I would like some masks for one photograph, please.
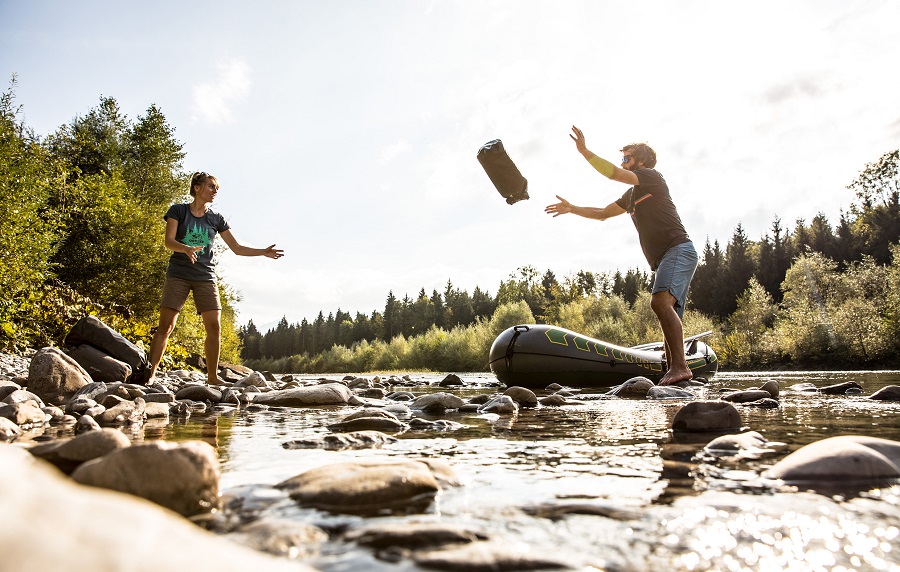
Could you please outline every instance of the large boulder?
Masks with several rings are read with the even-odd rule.
[[[100,458],[84,463],[72,473],[72,478],[78,483],[125,492],[150,500],[185,516],[190,516],[211,511],[218,507],[220,468],[215,449],[207,443],[199,441],[176,443],[155,441],[116,450]]]
[[[792,453],[764,473],[765,478],[782,480],[788,482],[818,482],[829,485],[839,482],[876,482],[888,479],[900,479],[900,442],[880,438],[860,436],[839,436],[818,441],[805,446]]]
[[[90,375],[73,359],[57,348],[47,347],[38,351],[32,359],[29,369],[27,383],[27,389],[47,403],[62,405],[82,387],[92,382]]]
[[[219,572],[244,572],[251,570],[311,572],[310,568],[300,563],[270,557],[208,532],[184,519],[145,500],[111,491],[79,486],[48,465],[15,446],[0,445],[0,464],[3,468],[3,485],[0,489],[0,504],[3,508],[3,516],[0,520],[0,553],[3,559],[3,570],[127,570],[131,572],[157,572],[161,570],[215,570]],[[48,540],[48,531],[66,531],[55,535]]]

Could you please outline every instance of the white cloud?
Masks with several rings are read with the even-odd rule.
[[[232,110],[233,104],[245,98],[250,92],[251,81],[249,65],[241,59],[234,59],[217,65],[218,75],[215,79],[204,81],[193,86],[192,115],[193,122],[211,125],[225,124],[233,121],[233,115]]]
[[[392,161],[398,157],[411,151],[412,147],[407,139],[402,139],[382,149],[379,156],[379,162],[383,165]]]

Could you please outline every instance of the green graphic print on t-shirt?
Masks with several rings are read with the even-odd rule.
[[[194,225],[188,228],[182,242],[189,246],[202,246],[205,248],[198,254],[205,254],[211,243],[211,241],[207,230],[199,225]]]

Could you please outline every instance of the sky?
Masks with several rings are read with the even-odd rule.
[[[644,1],[345,0],[193,1],[0,0],[0,74],[7,88],[12,75],[23,121],[41,135],[48,135],[112,96],[131,120],[158,105],[185,149],[184,170],[214,173],[222,186],[213,208],[225,216],[239,242],[261,248],[273,243],[286,252],[281,260],[223,254],[218,264],[223,278],[240,293],[238,322],[252,321],[263,330],[284,316],[292,324],[340,309],[352,313],[382,311],[389,290],[400,298],[452,286],[472,292],[476,286],[495,294],[501,282],[527,265],[563,278],[581,271],[649,270],[627,215],[601,222],[566,215],[554,219],[543,211],[559,195],[578,205],[606,206],[628,188],[595,172],[577,152],[568,134],[574,124],[584,131],[589,149],[618,165],[624,144],[647,141],[654,149],[686,229],[700,252],[708,240],[725,246],[739,223],[752,241],[765,236],[777,216],[787,229],[822,212],[834,226],[855,199],[848,186],[866,166],[900,145],[899,1],[814,0],[741,2],[648,0]],[[480,146],[498,138],[528,182],[530,200],[507,206],[475,158]]]

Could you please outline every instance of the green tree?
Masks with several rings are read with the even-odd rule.
[[[35,294],[52,275],[52,260],[60,227],[46,207],[52,190],[64,183],[64,171],[19,118],[20,108],[15,105],[14,77],[9,88],[0,97],[0,229],[0,298],[0,350],[9,350],[27,344],[38,335],[34,312]]]

